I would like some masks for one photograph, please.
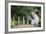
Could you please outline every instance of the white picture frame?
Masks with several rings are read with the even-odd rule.
[[[29,2],[17,1],[13,2],[11,1],[7,1],[5,7],[6,5],[5,12],[5,18],[6,16],[5,21],[5,32],[8,33],[12,33],[25,32],[33,32],[40,31],[44,31],[45,29],[45,8],[44,3],[40,2]],[[28,28],[11,28],[10,20],[11,14],[11,5],[16,5],[20,6],[18,5],[23,6],[41,6],[41,27],[37,27],[36,29],[36,27]]]
[[[23,31],[34,30],[43,30],[43,16],[42,18],[43,14],[43,5],[39,4],[28,4],[24,3],[26,4],[22,3],[8,3],[8,30],[9,32],[14,31]],[[28,28],[19,28],[15,29],[17,28],[11,28],[13,29],[10,28],[11,26],[10,22],[11,24],[10,20],[11,16],[11,5],[15,5],[22,6],[41,6],[41,27],[37,27],[36,29],[36,27]]]

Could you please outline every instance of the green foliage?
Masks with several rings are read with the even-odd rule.
[[[29,6],[11,6],[11,16],[15,16],[13,15],[20,16],[26,16],[31,15],[32,10],[33,11],[36,12],[41,9],[39,8],[41,7],[37,7],[33,6],[35,7]]]
[[[11,18],[11,28],[14,27],[15,27],[16,23],[17,23],[15,19],[14,18],[13,16],[13,21]]]

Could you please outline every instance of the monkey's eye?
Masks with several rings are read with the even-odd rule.
[[[33,18],[35,17],[31,16],[32,19],[35,19]]]

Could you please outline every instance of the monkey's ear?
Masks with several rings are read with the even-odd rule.
[[[38,12],[35,13],[38,14]]]

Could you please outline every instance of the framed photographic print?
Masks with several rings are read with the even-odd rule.
[[[44,3],[41,3],[37,2],[39,3],[35,2],[23,2],[18,1],[14,2],[7,2],[6,7],[5,11],[6,9],[6,23],[7,21],[6,26],[6,32],[26,32],[31,31],[29,32],[38,31],[44,31],[44,27],[45,17],[44,19],[45,15],[44,17],[45,11],[44,13],[45,8],[44,10],[45,6],[44,8]]]

